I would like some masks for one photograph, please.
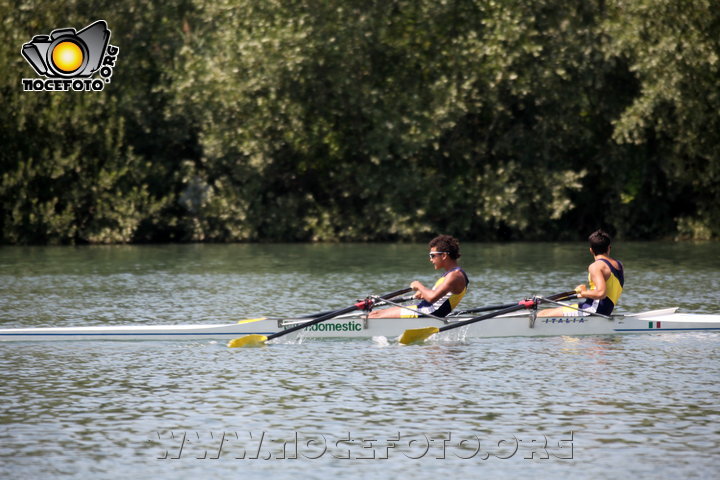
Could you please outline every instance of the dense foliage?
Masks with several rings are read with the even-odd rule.
[[[46,2],[1,0],[0,65],[4,73],[0,78],[0,240],[4,243],[100,243],[166,241],[267,241],[422,240],[440,231],[467,240],[584,238],[589,231],[602,226],[622,238],[720,238],[720,13],[710,0],[482,0],[312,1],[273,0],[65,1],[62,8],[47,8]],[[112,81],[102,92],[22,92],[21,79],[35,76],[19,50],[30,38],[63,27],[81,28],[99,18],[107,21],[120,52]]]

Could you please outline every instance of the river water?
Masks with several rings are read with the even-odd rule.
[[[0,478],[198,478],[229,476],[245,478],[403,478],[472,477],[501,478],[717,478],[720,474],[720,334],[691,332],[608,337],[563,337],[478,339],[403,347],[390,340],[289,340],[260,349],[230,349],[213,341],[0,343]],[[296,315],[344,307],[367,295],[402,289],[414,278],[430,284],[436,279],[423,245],[252,245],[218,245],[0,248],[0,323],[5,327],[128,324],[219,323],[266,315]],[[626,289],[621,301],[621,312],[677,306],[688,312],[720,313],[720,259],[718,244],[626,243],[612,251],[626,265]],[[585,244],[467,244],[460,259],[472,281],[463,306],[505,303],[529,296],[569,290],[584,281],[590,257]]]

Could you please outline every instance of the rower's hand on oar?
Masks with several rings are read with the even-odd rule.
[[[411,281],[410,288],[415,291],[413,295],[413,299],[422,299],[422,292],[419,290],[424,287],[422,283],[416,280],[412,282]]]

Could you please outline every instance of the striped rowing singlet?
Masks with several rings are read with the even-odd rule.
[[[446,276],[452,272],[458,270],[464,275],[466,286],[460,293],[456,294],[449,292],[432,304],[428,303],[427,301],[423,300],[416,306],[418,313],[428,313],[436,316],[443,317],[447,316],[460,302],[467,292],[469,281],[467,274],[461,267],[456,267],[446,272],[438,279],[433,287],[433,290],[437,289],[445,280]]]
[[[593,300],[587,299],[578,307],[584,310],[595,312],[606,315],[611,314],[621,295],[624,284],[624,269],[622,263],[616,259],[619,267],[617,270],[607,259],[601,259],[610,269],[611,273],[610,277],[606,280],[606,297],[601,300]],[[588,280],[591,290],[595,290],[596,286],[592,281],[588,272]]]

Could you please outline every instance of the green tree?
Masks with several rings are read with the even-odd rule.
[[[7,74],[0,79],[0,232],[4,243],[85,243],[156,241],[237,241],[420,240],[441,231],[472,240],[578,238],[601,226],[625,238],[687,237],[716,239],[719,227],[718,16],[709,0],[612,1],[593,0],[572,4],[558,0],[359,1],[355,0],[172,0],[159,5],[136,0],[90,2],[69,0],[62,10],[44,8],[41,2],[1,0],[0,65]],[[103,92],[22,92],[20,78],[33,75],[18,49],[33,36],[66,26],[81,27],[101,18],[107,20],[120,53],[112,79]]]
[[[616,0],[608,3],[610,12],[606,24],[613,41],[608,46],[608,54],[626,59],[630,70],[640,83],[640,88],[632,103],[614,122],[614,140],[635,147],[635,155],[641,155],[647,164],[642,180],[627,183],[624,197],[629,211],[649,211],[659,206],[670,226],[663,225],[665,231],[676,231],[679,236],[694,238],[720,237],[720,113],[720,16],[716,4],[709,0],[679,1],[675,0],[631,1]],[[636,225],[644,220],[629,213],[630,222]]]
[[[152,42],[152,37],[168,19],[141,2],[65,2],[62,9],[45,8],[42,2],[4,2],[0,3],[4,27],[1,34],[0,61],[7,73],[0,82],[3,107],[0,111],[1,169],[0,194],[2,239],[10,243],[114,243],[138,240],[144,224],[163,224],[161,213],[171,204],[167,190],[173,188],[165,175],[174,169],[167,162],[168,156],[157,155],[164,140],[176,138],[177,129],[165,126],[170,123],[151,109],[162,101],[155,90],[162,76],[163,37]],[[99,18],[106,19],[113,33],[110,43],[123,45],[112,81],[102,92],[22,92],[21,77],[34,77],[34,72],[19,54],[20,46],[35,35],[48,34],[54,29],[72,26],[79,29]],[[139,29],[141,38],[133,38],[134,28]],[[164,55],[167,62],[173,55]],[[148,147],[158,141],[155,148]]]
[[[197,202],[200,231],[213,231],[213,238],[228,239],[286,238],[308,240],[419,238],[440,229],[477,238],[494,235],[503,224],[518,234],[539,233],[550,218],[556,220],[573,207],[567,191],[577,190],[582,173],[547,161],[558,152],[547,146],[541,156],[512,151],[534,126],[526,127],[514,117],[516,104],[533,104],[530,78],[519,76],[528,60],[535,62],[546,38],[536,35],[537,25],[524,23],[524,2],[511,9],[489,2],[299,2],[251,2],[226,1],[204,5],[197,23],[200,29],[189,35],[176,76],[178,108],[201,121],[204,163],[197,176],[204,197]],[[216,203],[238,191],[247,200],[230,210]],[[212,225],[228,225],[228,214],[236,230],[221,232]],[[532,164],[531,183],[524,173],[526,164]],[[532,119],[550,131],[547,119]],[[213,51],[213,56],[197,55],[198,51]]]

